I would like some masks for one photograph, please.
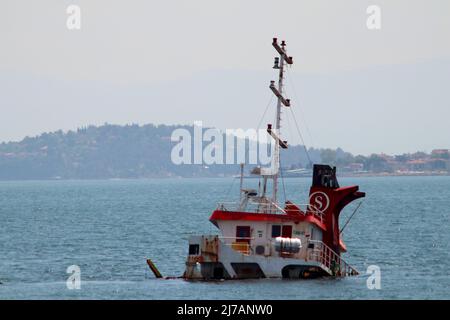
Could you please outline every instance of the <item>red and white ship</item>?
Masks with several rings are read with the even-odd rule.
[[[189,241],[189,252],[183,277],[187,279],[236,279],[259,278],[308,278],[320,276],[344,276],[357,275],[358,271],[343,260],[341,254],[347,250],[341,236],[339,217],[343,208],[356,199],[364,197],[366,193],[358,192],[359,186],[340,187],[336,177],[336,168],[325,165],[314,165],[312,184],[310,190],[308,203],[302,206],[288,201],[281,205],[277,200],[278,182],[280,167],[280,148],[287,148],[287,142],[282,140],[279,136],[282,108],[290,108],[291,102],[283,96],[283,84],[285,67],[293,63],[293,58],[287,55],[286,45],[283,40],[280,45],[275,37],[272,44],[280,56],[275,59],[275,69],[279,70],[278,84],[271,80],[270,88],[277,98],[276,123],[274,129],[270,123],[266,129],[275,141],[272,163],[270,168],[255,168],[252,173],[261,176],[260,190],[244,189],[241,170],[240,200],[235,203],[220,203],[209,219],[221,232],[217,235],[208,235],[190,236]]]

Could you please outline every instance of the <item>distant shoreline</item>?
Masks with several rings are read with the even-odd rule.
[[[205,176],[191,177],[171,176],[169,177],[160,177],[126,178],[110,178],[88,179],[20,179],[4,180],[0,180],[0,183],[15,182],[36,182],[43,181],[41,182],[60,181],[62,182],[67,181],[81,182],[98,181],[134,181],[157,180],[184,180],[207,179],[237,179],[240,177],[232,176]],[[430,173],[398,174],[374,173],[369,174],[338,174],[338,178],[360,178],[358,177],[367,178],[390,177],[435,177],[439,176],[444,177],[449,177],[450,173],[440,174],[442,173]],[[309,179],[313,176],[299,176],[297,177],[291,176],[282,178],[286,179],[301,178],[305,178]],[[257,177],[244,176],[245,179],[257,179]]]
[[[356,173],[342,174],[337,176],[346,177],[394,177],[403,176],[407,177],[424,176],[422,177],[431,176],[450,176],[450,172],[440,173],[435,173],[431,172],[421,173],[420,172],[414,173],[410,172],[412,173],[366,173],[362,174]]]

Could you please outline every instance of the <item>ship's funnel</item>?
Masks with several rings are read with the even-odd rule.
[[[328,165],[314,165],[313,172],[313,179],[309,197],[310,209],[313,210],[320,211],[323,215],[325,224],[327,229],[323,235],[323,240],[325,244],[332,248],[335,252],[340,253],[341,251],[339,230],[339,216],[341,211],[346,205],[355,200],[365,196],[365,192],[359,192],[359,186],[340,187],[336,177],[336,167],[332,167]]]

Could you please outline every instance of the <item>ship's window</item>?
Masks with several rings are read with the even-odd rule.
[[[290,225],[286,225],[282,227],[282,237],[291,238],[292,236],[292,226]]]
[[[199,253],[199,244],[190,244],[189,247],[189,255],[198,255]]]
[[[281,225],[272,225],[272,238],[275,238],[281,236]]]
[[[293,229],[291,225],[283,225],[285,226],[277,225],[272,225],[272,236],[273,238],[280,237],[280,236],[283,237],[291,238],[292,236],[292,229]]]
[[[236,242],[250,242],[251,233],[250,226],[237,226],[236,229]]]

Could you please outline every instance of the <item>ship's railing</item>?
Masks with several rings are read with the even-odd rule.
[[[316,261],[321,263],[329,269],[333,275],[338,276],[345,276],[358,275],[359,273],[356,269],[351,266],[342,258],[328,246],[321,241],[317,240],[309,240],[307,244],[313,244],[313,248],[310,248],[308,259]]]
[[[220,236],[219,238],[222,242],[225,245],[230,247],[234,250],[244,254],[246,255],[250,255],[251,251],[250,241],[254,239],[255,238],[247,237],[226,237]]]
[[[299,204],[295,203],[294,205],[298,207],[301,211],[302,213],[306,215],[310,214],[314,216],[322,223],[324,222],[324,213],[316,207],[313,205],[309,203],[307,204]]]
[[[268,203],[248,202],[244,207],[238,202],[218,202],[217,209],[222,211],[241,212],[261,213],[278,214],[286,214],[285,210],[281,208],[278,204],[272,203]]]
[[[280,207],[278,204],[269,202],[265,203],[257,202],[249,202],[242,206],[242,204],[238,202],[218,202],[217,209],[222,211],[241,212],[259,213],[280,214],[286,214],[286,210]],[[316,217],[322,224],[324,221],[324,213],[312,204],[293,204],[302,210],[300,212],[306,215],[310,214]]]

